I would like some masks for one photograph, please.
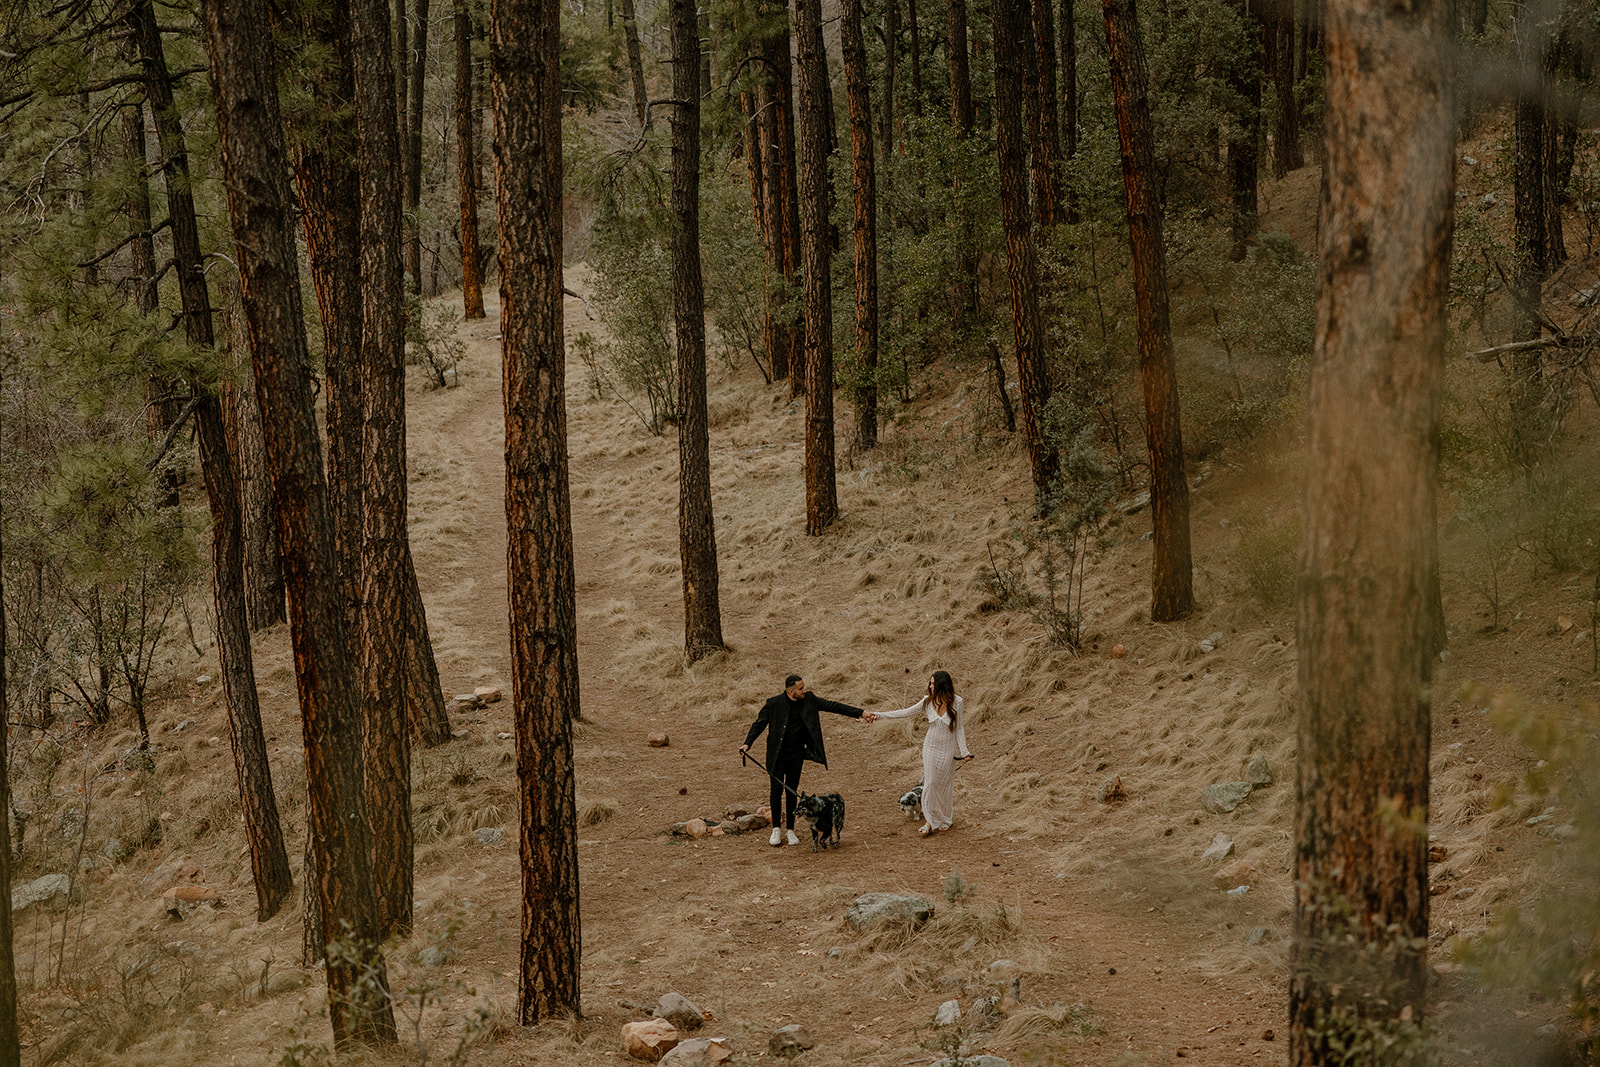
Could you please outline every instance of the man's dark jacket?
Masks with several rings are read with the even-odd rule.
[[[773,769],[789,730],[803,730],[805,740],[805,759],[827,766],[824,744],[818,713],[824,711],[859,719],[863,714],[863,709],[828,700],[808,691],[798,702],[791,700],[784,692],[767,700],[749,731],[744,744],[750,747],[765,729],[767,733],[766,758],[768,767]]]

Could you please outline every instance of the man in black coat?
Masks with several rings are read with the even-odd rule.
[[[802,676],[790,674],[786,679],[784,692],[767,700],[749,731],[740,751],[746,753],[763,731],[767,731],[766,759],[771,785],[771,808],[773,815],[773,830],[768,842],[774,846],[800,843],[794,831],[796,802],[803,763],[808,759],[826,766],[826,755],[818,712],[825,711],[868,721],[876,720],[876,713],[825,699],[808,692]],[[780,812],[785,814],[780,824]]]

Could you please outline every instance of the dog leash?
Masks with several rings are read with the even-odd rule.
[[[754,763],[766,773],[773,781],[781,786],[797,800],[800,798],[800,794],[781,779],[775,775],[758,759],[746,750],[740,749],[741,765],[747,760]]]

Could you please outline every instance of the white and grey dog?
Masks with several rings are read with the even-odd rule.
[[[899,805],[904,813],[911,817],[919,817],[923,790],[923,783],[919,782],[916,786],[901,795],[899,799]]]

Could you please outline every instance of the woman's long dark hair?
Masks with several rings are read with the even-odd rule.
[[[957,714],[955,704],[955,694],[951,675],[944,670],[934,671],[930,687],[930,698],[935,707],[949,716],[949,729],[953,732],[956,728]]]

